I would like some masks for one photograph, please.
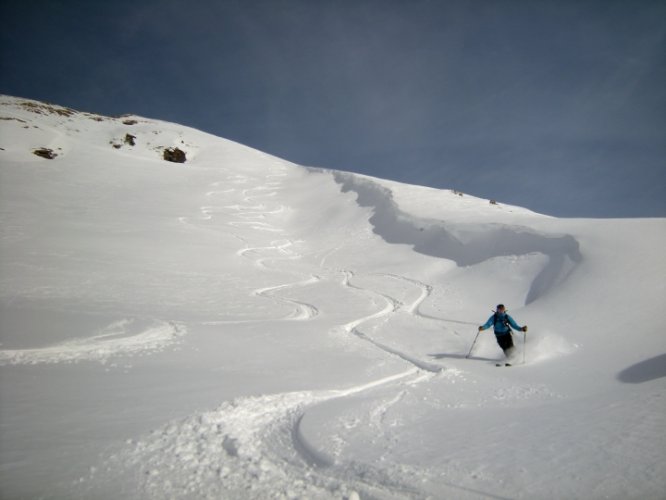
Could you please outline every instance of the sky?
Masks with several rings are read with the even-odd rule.
[[[180,123],[265,151],[299,164],[350,171],[409,183],[459,191],[561,217],[666,217],[666,2],[659,0],[555,0],[121,0],[101,2],[74,0],[0,0],[0,93],[51,102],[80,110],[115,116],[128,113]]]

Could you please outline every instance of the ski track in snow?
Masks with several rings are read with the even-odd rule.
[[[384,303],[378,310],[339,326],[343,332],[411,365],[407,371],[344,390],[307,391],[243,398],[222,404],[219,408],[173,422],[125,447],[109,457],[102,469],[92,468],[89,486],[116,477],[134,476],[145,498],[292,498],[319,497],[358,498],[357,490],[382,497],[402,496],[419,497],[419,493],[396,478],[364,464],[335,464],[332,458],[309,443],[301,430],[301,422],[308,410],[317,404],[395,383],[419,384],[442,372],[442,366],[423,361],[375,340],[359,329],[365,323],[387,317],[399,311],[422,317],[418,307],[431,295],[432,287],[416,280],[395,274],[376,274],[367,276],[406,283],[418,290],[418,296],[406,304],[385,292],[354,284],[355,272],[351,270],[333,270],[325,266],[326,258],[339,248],[333,248],[320,260],[321,275],[343,276],[340,286],[357,291],[374,303]],[[266,241],[267,233],[286,233],[285,229],[271,222],[287,209],[284,205],[270,203],[276,196],[281,183],[274,181],[240,191],[236,188],[218,189],[219,182],[213,183],[205,194],[210,199],[223,198],[223,204],[208,203],[200,207],[198,216],[179,216],[178,222],[199,230],[217,231],[212,224],[217,214],[234,215],[236,219],[225,223],[243,232],[231,234],[244,245],[235,255],[251,260],[257,268],[270,272],[279,262],[297,261],[303,257],[293,249],[297,243],[287,237]],[[186,332],[184,325],[159,320],[138,332],[132,318],[110,324],[98,335],[72,340],[44,348],[0,351],[0,365],[74,362],[92,360],[105,363],[115,356],[128,356],[155,352],[177,343]],[[290,290],[312,286],[324,278],[311,273],[296,280],[254,289],[250,295],[289,305],[293,312],[277,320],[292,321],[312,320],[320,314],[318,306],[285,296]],[[380,422],[389,407],[404,397],[404,386],[391,401],[375,410],[372,421]],[[237,185],[247,184],[251,178],[235,175],[228,180]],[[255,231],[260,244],[250,244],[251,231]],[[206,324],[235,323],[240,321],[213,321]],[[234,194],[242,201],[229,203]],[[276,179],[287,174],[268,174]]]
[[[262,232],[283,233],[284,229],[276,226],[267,221],[270,217],[283,213],[286,207],[281,204],[273,208],[265,201],[258,203],[254,200],[275,197],[280,186],[280,182],[275,181],[243,190],[240,193],[243,202],[218,206],[208,205],[200,208],[203,220],[212,220],[215,213],[231,213],[240,220],[226,222],[230,227],[249,229]],[[320,281],[319,276],[311,275],[308,278],[291,283],[281,283],[277,285],[256,289],[250,295],[276,301],[293,306],[293,311],[280,319],[290,321],[310,320],[319,314],[319,309],[312,304],[281,296],[279,292],[298,287],[305,287]],[[233,235],[245,244],[245,248],[238,250],[235,255],[249,259],[259,268],[270,271],[269,263],[274,262],[300,259],[302,256],[290,249],[294,244],[293,240],[285,239],[271,241],[269,245],[251,246],[247,240],[247,235]],[[221,191],[211,190],[206,193],[208,197],[234,194],[235,188]],[[239,321],[212,321],[205,324],[242,323],[262,321],[267,320],[243,320]],[[245,185],[251,178],[242,176],[233,176],[228,180]],[[266,178],[287,176],[281,171],[277,173],[268,174]]]
[[[319,266],[322,275],[343,275],[341,286],[354,290],[374,302],[378,299],[384,304],[380,309],[342,325],[337,329],[411,365],[407,371],[348,389],[312,392],[305,391],[244,398],[222,404],[219,408],[170,423],[149,435],[139,439],[109,458],[104,467],[108,477],[123,476],[133,469],[144,497],[153,498],[358,498],[358,490],[370,495],[388,498],[408,496],[412,498],[423,496],[413,488],[405,486],[409,481],[401,470],[405,481],[399,481],[400,473],[388,474],[363,464],[337,464],[324,452],[313,447],[301,432],[300,425],[308,409],[320,403],[401,382],[408,386],[423,383],[442,372],[442,366],[426,362],[375,340],[358,328],[365,323],[392,315],[398,311],[423,318],[418,308],[431,295],[432,287],[415,279],[393,274],[377,274],[369,276],[405,283],[417,289],[418,296],[406,304],[389,294],[352,283],[356,276],[353,270],[333,270],[325,266],[326,258],[338,249],[334,248],[322,258]],[[275,263],[300,260],[302,256],[293,250],[294,241],[284,238],[257,245],[249,243],[248,229],[257,231],[264,242],[266,232],[285,233],[284,229],[271,223],[271,217],[283,213],[285,206],[272,206],[266,201],[273,198],[280,186],[278,182],[242,190],[242,203],[203,206],[199,220],[212,221],[216,213],[232,211],[239,220],[228,222],[229,226],[246,230],[234,236],[245,245],[235,255],[249,259],[260,269],[271,271]],[[322,280],[317,274],[311,274],[299,280],[256,289],[250,295],[289,304],[293,312],[280,320],[313,320],[320,312],[317,306],[283,296],[291,289],[310,286]],[[374,421],[381,421],[388,408],[401,399],[407,390],[403,386],[394,398],[373,413]],[[208,197],[232,195],[236,190],[212,190],[207,192]],[[180,222],[200,227],[193,219],[181,217]],[[244,184],[248,179],[235,176],[235,183]],[[213,321],[206,324],[235,323],[239,321]]]
[[[344,390],[305,391],[244,398],[225,403],[213,411],[203,412],[169,424],[135,441],[128,441],[127,446],[109,457],[105,464],[91,473],[89,484],[95,484],[98,474],[103,474],[107,481],[117,477],[133,476],[139,485],[128,485],[141,491],[143,498],[220,498],[243,499],[284,498],[356,498],[360,492],[381,498],[425,497],[408,485],[404,468],[390,475],[363,464],[337,464],[324,452],[315,449],[300,431],[300,424],[308,408],[326,401],[349,396],[392,384],[408,384],[423,381],[422,372],[413,368],[404,372]],[[378,409],[372,418],[381,420],[388,407],[402,397],[402,393]]]
[[[383,276],[406,282],[415,286],[420,289],[420,296],[412,302],[412,304],[407,307],[403,308],[406,312],[417,316],[424,317],[419,311],[420,305],[429,297],[433,290],[432,286],[417,280],[394,274],[383,274]]]
[[[378,291],[352,284],[353,272],[348,270],[343,272],[344,276],[343,285],[369,295],[379,296],[385,303],[385,307],[377,312],[350,322],[342,326],[343,331],[354,335],[358,338],[371,344],[390,355],[395,356],[411,364],[420,369],[435,373],[442,371],[442,366],[424,361],[375,340],[357,328],[362,324],[375,319],[386,317],[402,309],[413,315],[418,315],[418,307],[430,294],[432,289],[429,285],[401,276],[385,274],[375,276],[382,276],[405,281],[420,288],[421,292],[418,298],[407,306],[393,297]]]
[[[286,320],[309,320],[315,317],[319,314],[318,308],[310,304],[303,302],[287,298],[277,297],[281,301],[295,306],[294,312],[288,316],[281,319]],[[254,290],[253,295],[264,297],[272,297],[275,292],[289,288],[301,286],[307,286],[318,282],[321,279],[313,274],[310,278],[298,282],[285,284]]]

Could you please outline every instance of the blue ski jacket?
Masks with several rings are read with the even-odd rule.
[[[483,331],[493,325],[494,332],[496,336],[500,336],[509,334],[512,331],[506,323],[507,323],[517,330],[522,330],[522,327],[517,324],[511,316],[505,313],[494,313],[482,327]]]

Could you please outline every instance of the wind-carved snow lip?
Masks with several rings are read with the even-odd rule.
[[[334,181],[341,185],[342,192],[356,192],[358,206],[373,208],[373,214],[369,220],[375,233],[390,244],[410,244],[416,252],[435,257],[454,261],[459,267],[471,266],[495,257],[540,253],[548,256],[548,263],[534,279],[526,298],[527,305],[547,293],[552,287],[565,279],[582,257],[579,243],[573,236],[566,234],[543,234],[524,226],[495,223],[479,224],[448,223],[444,221],[420,218],[403,212],[394,200],[391,190],[368,178],[341,171],[331,171]]]

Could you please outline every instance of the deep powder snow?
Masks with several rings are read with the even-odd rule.
[[[666,337],[663,332],[666,221],[559,219],[453,192],[406,185],[344,172],[304,168],[226,140],[171,123],[136,117],[108,118],[3,95],[0,101],[0,488],[2,498],[329,498],[333,499],[506,498],[663,498],[666,490]],[[470,353],[478,329],[498,302],[505,303],[516,320],[530,332],[513,334],[522,364],[496,368],[502,355],[490,331],[482,332]],[[187,155],[185,164],[165,162],[162,151],[176,146]],[[41,147],[56,153],[52,160],[32,153]],[[131,133],[134,145],[122,139]]]

